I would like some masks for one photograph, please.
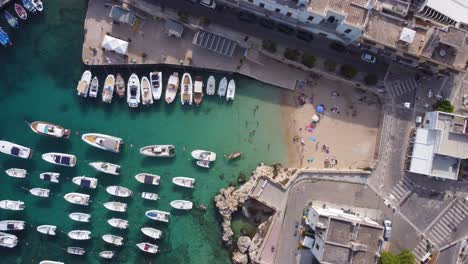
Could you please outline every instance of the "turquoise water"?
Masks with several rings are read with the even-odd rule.
[[[0,179],[0,199],[24,200],[26,208],[23,212],[0,211],[0,219],[22,219],[28,223],[27,230],[15,233],[19,238],[19,245],[13,249],[0,249],[1,263],[36,263],[45,259],[76,263],[100,263],[98,253],[103,250],[117,250],[118,256],[114,263],[229,263],[230,256],[221,244],[219,219],[213,201],[214,196],[220,188],[236,183],[240,172],[248,176],[259,162],[273,163],[285,161],[285,151],[280,120],[279,90],[252,80],[235,76],[238,88],[235,103],[229,104],[215,97],[206,97],[200,108],[184,108],[178,103],[171,105],[159,102],[149,108],[129,109],[125,102],[117,99],[110,105],[76,97],[75,84],[85,69],[80,60],[86,2],[81,0],[51,0],[46,2],[46,14],[31,17],[17,32],[9,31],[14,44],[13,48],[0,49],[0,121],[0,138],[33,148],[34,154],[32,160],[22,160],[4,155],[0,156],[1,171],[11,167],[26,168],[30,173],[27,179],[15,179],[2,175]],[[114,154],[90,147],[82,142],[76,133],[96,132],[118,136],[124,139],[126,146],[121,154]],[[24,122],[24,120],[41,120],[59,124],[71,129],[73,134],[69,140],[45,138],[31,132]],[[139,230],[143,226],[155,227],[164,231],[164,238],[156,242],[162,251],[155,256],[144,255],[134,245],[139,242],[152,240],[143,237]],[[158,160],[141,157],[138,152],[139,147],[151,144],[174,144],[177,149],[176,159]],[[76,168],[58,168],[41,160],[40,154],[51,151],[71,153],[79,157]],[[196,168],[190,158],[189,151],[202,148],[215,151],[219,157],[211,170]],[[96,174],[86,163],[99,160],[122,164],[121,176]],[[195,209],[189,212],[172,212],[168,203],[175,199],[186,199],[209,206],[205,213]],[[91,194],[93,201],[89,207],[74,206],[64,201],[63,194],[75,191]],[[71,183],[71,177],[84,175],[99,178],[99,187],[93,191],[82,189]],[[160,187],[143,186],[133,178],[139,171],[160,174],[162,178]],[[150,209],[171,210],[172,216],[169,224],[154,223],[145,217],[144,212]],[[128,199],[115,199],[105,192],[105,186],[120,185],[133,189],[135,195]],[[183,190],[172,185],[171,178],[177,176],[196,177],[197,185],[194,190]],[[65,234],[74,229],[87,229],[93,232],[93,240],[86,242],[73,242]],[[101,203],[116,200],[127,202],[129,206],[128,213],[113,213],[106,210]],[[100,237],[108,232],[126,238],[125,246],[118,248],[105,244]],[[111,229],[106,220],[114,216],[129,219],[130,228],[126,231]],[[40,224],[53,224],[58,226],[58,236],[51,238],[43,237],[34,229]],[[39,179],[38,174],[45,171],[62,172],[60,184],[48,184]],[[50,188],[53,194],[49,199],[34,198],[25,190],[34,187]],[[92,223],[77,223],[70,220],[68,214],[76,211],[92,213]],[[81,246],[88,251],[83,257],[67,255],[64,250],[67,246]],[[143,201],[138,194],[143,191],[157,192],[161,198],[157,201]],[[232,162],[226,161],[222,155],[241,150],[246,158]],[[134,71],[140,74],[149,72],[149,68],[131,69],[122,67],[121,72],[127,77]],[[93,71],[103,81],[106,73],[115,71],[109,68]],[[173,70],[169,68],[153,68],[163,70],[166,79]],[[207,78],[210,72],[191,72]],[[1,25],[6,29],[6,24],[1,20]]]

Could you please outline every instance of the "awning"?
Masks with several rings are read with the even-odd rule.
[[[106,35],[104,38],[101,46],[106,50],[111,51],[113,51],[119,54],[125,54],[127,53],[128,45],[130,43],[127,42],[111,36]]]
[[[306,235],[301,243],[302,245],[303,246],[307,248],[312,249],[314,245],[315,239],[311,238],[307,236]]]
[[[400,36],[400,40],[407,43],[411,43],[415,40],[414,39],[416,32],[414,30],[404,27],[402,31]]]
[[[133,26],[136,20],[136,16],[129,10],[124,8],[123,7],[114,5],[113,7],[112,5],[109,15],[109,17],[116,21],[123,23],[129,24],[129,25]]]

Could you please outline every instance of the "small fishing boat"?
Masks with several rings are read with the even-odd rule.
[[[152,94],[150,82],[146,76],[143,76],[141,80],[141,89],[142,101],[142,105],[146,105],[147,106],[153,104],[153,96]]]
[[[158,251],[158,246],[156,245],[145,242],[141,243],[138,243],[136,246],[141,250],[148,253],[152,254],[156,254]]]
[[[137,108],[140,102],[140,80],[139,80],[137,75],[133,73],[130,77],[127,86],[127,102],[130,108]]]
[[[91,239],[91,231],[85,230],[73,230],[68,233],[68,237],[74,240],[87,240]]]
[[[120,166],[118,165],[106,162],[102,162],[98,161],[100,162],[93,162],[89,163],[89,165],[98,171],[108,174],[117,175],[119,175],[120,171]]]
[[[44,260],[44,261],[39,262],[39,264],[65,264],[64,262],[52,261],[48,260]]]
[[[120,138],[108,135],[96,133],[87,133],[82,135],[81,139],[86,143],[94,147],[105,150],[110,151],[115,153],[119,153],[123,145],[123,140]]]
[[[154,201],[158,199],[158,194],[149,192],[142,192],[141,195],[142,198],[148,200],[154,200]]]
[[[69,138],[70,134],[71,131],[69,129],[65,129],[64,127],[50,123],[41,121],[35,121],[30,123],[26,122],[33,132],[34,132],[40,135],[53,137],[58,138]]]
[[[72,182],[77,185],[84,188],[95,189],[97,186],[98,180],[95,178],[88,177],[84,176],[77,176],[72,179]]]
[[[37,11],[42,12],[43,10],[43,2],[42,4],[41,0],[30,0],[34,7]]]
[[[91,82],[89,93],[89,97],[94,98],[96,98],[98,96],[99,86],[99,81],[97,77],[98,76],[94,76]]]
[[[107,243],[112,244],[118,246],[122,246],[124,244],[123,240],[125,239],[122,237],[110,234],[106,234],[102,236],[102,239]]]
[[[204,168],[210,168],[210,163],[212,162],[204,160],[199,160],[197,161],[196,162],[197,166]]]
[[[171,145],[149,145],[151,146],[146,146],[141,148],[139,153],[145,156],[156,157],[174,157],[175,155],[175,146]]]
[[[120,229],[127,229],[128,227],[128,221],[123,219],[116,218],[112,218],[107,221],[110,226]]]
[[[0,232],[0,247],[14,248],[17,244],[18,242],[18,238],[14,235],[6,233]]]
[[[3,29],[3,28],[0,27],[0,44],[1,44],[5,47],[11,46],[12,44],[12,43],[8,35]]]
[[[172,179],[172,182],[176,185],[183,187],[190,188],[194,188],[195,183],[195,179],[186,177],[176,177]]]
[[[105,80],[103,89],[102,94],[102,101],[105,103],[111,103],[112,101],[114,90],[115,82],[115,78],[113,74],[109,74],[106,78]]]
[[[27,174],[27,171],[24,169],[14,168],[10,168],[5,171],[8,176],[16,178],[26,178]]]
[[[69,214],[69,218],[75,221],[80,222],[90,222],[91,218],[91,215],[89,214],[78,212],[74,212]]]
[[[29,12],[34,13],[37,11],[33,4],[32,4],[30,0],[22,0],[22,3],[23,5]]]
[[[57,227],[53,225],[41,225],[36,228],[36,229],[39,233],[47,235],[53,236],[57,235],[56,234],[55,230],[56,232]]]
[[[105,208],[106,207],[109,210],[117,212],[126,212],[127,208],[127,204],[119,202],[111,201],[112,202],[107,202],[103,204]]]
[[[6,10],[4,12],[4,17],[5,19],[12,28],[19,28],[19,23],[16,17],[14,17],[11,13]]]
[[[202,101],[204,95],[203,90],[203,79],[201,76],[197,76],[195,77],[194,88],[194,101],[196,106],[199,106]]]
[[[187,105],[185,104],[192,105],[193,97],[193,87],[191,75],[188,73],[184,73],[182,78],[181,87],[181,101],[182,105]]]
[[[191,210],[193,206],[193,203],[191,201],[181,200],[175,200],[170,202],[171,207],[176,208],[174,209],[187,210]]]
[[[20,19],[25,20],[27,19],[27,13],[25,9],[20,5],[16,3],[15,2],[14,7],[15,11],[17,15]]]
[[[50,172],[44,172],[39,175],[40,179],[46,181],[55,183],[59,183],[59,181],[60,173]]]
[[[24,221],[16,220],[2,220],[4,221],[0,221],[0,231],[11,231],[24,230],[25,226],[25,222]]]
[[[72,167],[76,166],[76,156],[75,156],[71,154],[62,153],[50,152],[51,153],[46,153],[42,155],[42,159],[47,162],[61,166]]]
[[[114,257],[116,253],[113,251],[102,251],[99,253],[99,257],[103,258],[104,259],[113,259],[113,257]]]
[[[144,173],[140,173],[135,176],[136,180],[144,184],[159,185],[160,181],[160,176],[151,174]]]
[[[24,202],[20,201],[6,200],[1,200],[0,203],[0,209],[11,210],[15,211],[19,211],[24,210],[25,207]]]
[[[159,230],[154,228],[146,227],[144,227],[140,229],[143,234],[151,238],[156,239],[160,239],[162,236],[162,231]]]
[[[218,91],[218,95],[221,97],[225,96],[228,83],[227,79],[225,78],[227,77],[223,77],[220,82],[219,84]]]
[[[153,98],[158,101],[161,97],[162,93],[162,72],[150,72],[150,79],[152,91]]]
[[[115,86],[117,95],[121,98],[124,98],[125,96],[125,81],[121,74],[117,72]]]
[[[106,188],[106,190],[109,194],[120,197],[129,197],[132,195],[132,191],[129,189],[124,187],[118,186],[110,186]]]
[[[92,75],[91,71],[87,70],[82,74],[82,76],[77,86],[77,92],[78,96],[86,97],[88,96],[88,92],[91,82]]]
[[[49,189],[41,188],[33,188],[28,191],[33,195],[38,197],[42,197],[46,198],[49,197],[50,193],[50,191]]]
[[[236,159],[242,156],[242,153],[238,151],[236,152],[234,152],[227,156],[229,157],[226,157],[230,160]]]
[[[179,85],[179,74],[176,72],[174,72],[169,78],[166,89],[165,98],[165,99],[168,104],[172,103],[175,99],[177,94],[177,92]]]
[[[77,247],[67,247],[67,253],[74,255],[84,255],[86,252],[83,248]]]
[[[236,87],[235,82],[233,79],[231,79],[228,84],[226,97],[226,101],[232,101],[234,100]]]
[[[211,162],[216,160],[216,153],[210,151],[202,150],[195,150],[191,152],[192,157],[198,160],[210,161]]]
[[[9,155],[16,157],[25,159],[29,159],[32,155],[32,151],[28,148],[14,143],[2,140],[0,140],[0,152]]]
[[[169,222],[169,219],[170,213],[168,212],[157,210],[148,210],[150,211],[146,211],[145,215],[149,218],[156,221],[167,222]]]
[[[207,87],[206,91],[207,95],[213,95],[215,94],[216,86],[216,81],[214,77],[215,76],[209,76],[208,80],[207,81]]]
[[[64,195],[64,199],[70,203],[80,205],[89,205],[90,200],[90,196],[86,194],[78,193],[68,193]]]

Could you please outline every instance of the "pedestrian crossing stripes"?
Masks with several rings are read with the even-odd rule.
[[[392,204],[394,206],[398,206],[401,199],[405,197],[407,194],[411,192],[413,185],[411,181],[406,177],[403,177],[393,188],[389,196],[389,200]]]
[[[392,97],[398,97],[404,95],[413,91],[417,88],[418,88],[418,83],[413,79],[415,78],[407,78],[409,79],[397,80],[392,82],[387,86],[388,91]]]

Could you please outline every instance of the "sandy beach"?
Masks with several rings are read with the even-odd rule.
[[[326,79],[322,77],[316,77],[311,79],[300,88],[294,91],[282,91],[282,101],[283,105],[282,116],[285,132],[285,139],[288,145],[288,167],[312,168],[365,169],[373,166],[377,140],[381,107],[375,95],[339,82]],[[321,119],[313,126],[312,121],[315,114]],[[316,111],[319,106],[324,108],[323,114]]]

